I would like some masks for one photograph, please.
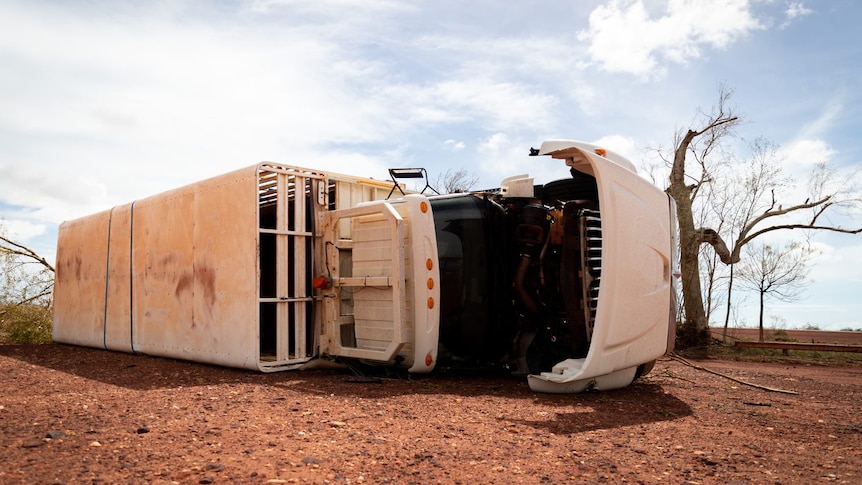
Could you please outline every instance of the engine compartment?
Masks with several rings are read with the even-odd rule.
[[[571,169],[572,177],[535,186],[532,197],[510,197],[497,192],[483,192],[430,198],[434,212],[441,276],[441,302],[439,362],[441,366],[502,366],[518,374],[547,372],[561,360],[585,357],[589,351],[601,277],[602,231],[597,185],[593,176]]]

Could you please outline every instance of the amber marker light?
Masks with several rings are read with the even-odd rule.
[[[433,358],[431,354],[429,352],[425,357],[425,365],[430,367],[433,362]]]
[[[423,201],[420,204],[420,209],[422,213],[426,213],[428,209],[428,205],[427,202]]]
[[[595,153],[603,157],[605,157],[607,153],[605,148],[596,148],[595,151]]]
[[[426,258],[426,267],[429,271],[433,269],[433,263],[432,259],[428,258],[427,260]]]
[[[432,309],[434,306],[434,301],[433,297],[429,297],[427,301],[427,305],[429,309]]]
[[[427,288],[430,290],[434,288],[434,281],[432,278],[428,278],[427,283]]]

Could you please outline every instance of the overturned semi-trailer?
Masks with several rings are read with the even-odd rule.
[[[266,372],[301,368],[320,358],[402,367],[419,374],[444,366],[500,366],[526,375],[533,390],[558,393],[624,387],[649,370],[655,359],[672,349],[675,329],[674,276],[675,229],[673,205],[666,194],[637,175],[631,162],[609,151],[580,141],[549,141],[530,153],[565,160],[571,176],[538,186],[527,175],[505,179],[497,190],[445,195],[406,194],[394,183],[266,162],[61,224],[58,239],[53,337],[57,342],[181,359]]]

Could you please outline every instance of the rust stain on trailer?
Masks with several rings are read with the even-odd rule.
[[[207,305],[207,309],[211,312],[216,300],[215,293],[215,289],[216,273],[214,269],[208,265],[195,268],[195,279],[202,285],[204,292],[203,298]]]
[[[174,294],[178,299],[182,299],[181,293],[185,291],[191,291],[193,283],[193,276],[187,273],[181,275],[177,282]]]
[[[202,299],[205,304],[204,309],[209,320],[211,318],[216,301],[216,270],[208,264],[199,266],[195,266],[193,273],[187,272],[183,272],[179,277],[176,284],[174,295],[177,299],[182,301],[185,298],[183,294],[187,292],[194,296],[196,287],[202,289]],[[197,323],[197,316],[193,312],[192,317],[191,327],[196,329]]]
[[[172,252],[166,255],[159,258],[156,263],[160,267],[171,267],[175,264],[176,258]]]
[[[56,274],[66,278],[68,274],[74,274],[74,279],[68,278],[73,281],[79,281],[81,278],[81,274],[82,260],[81,255],[76,253],[74,257],[70,260],[61,261],[57,266]]]

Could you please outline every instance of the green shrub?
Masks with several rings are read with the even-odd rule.
[[[0,309],[0,344],[35,344],[50,343],[52,338],[52,327],[53,313],[50,307],[35,305],[8,305]]]
[[[792,342],[799,341],[796,339],[790,338],[787,332],[783,329],[779,329],[772,332],[771,340],[777,341]]]

